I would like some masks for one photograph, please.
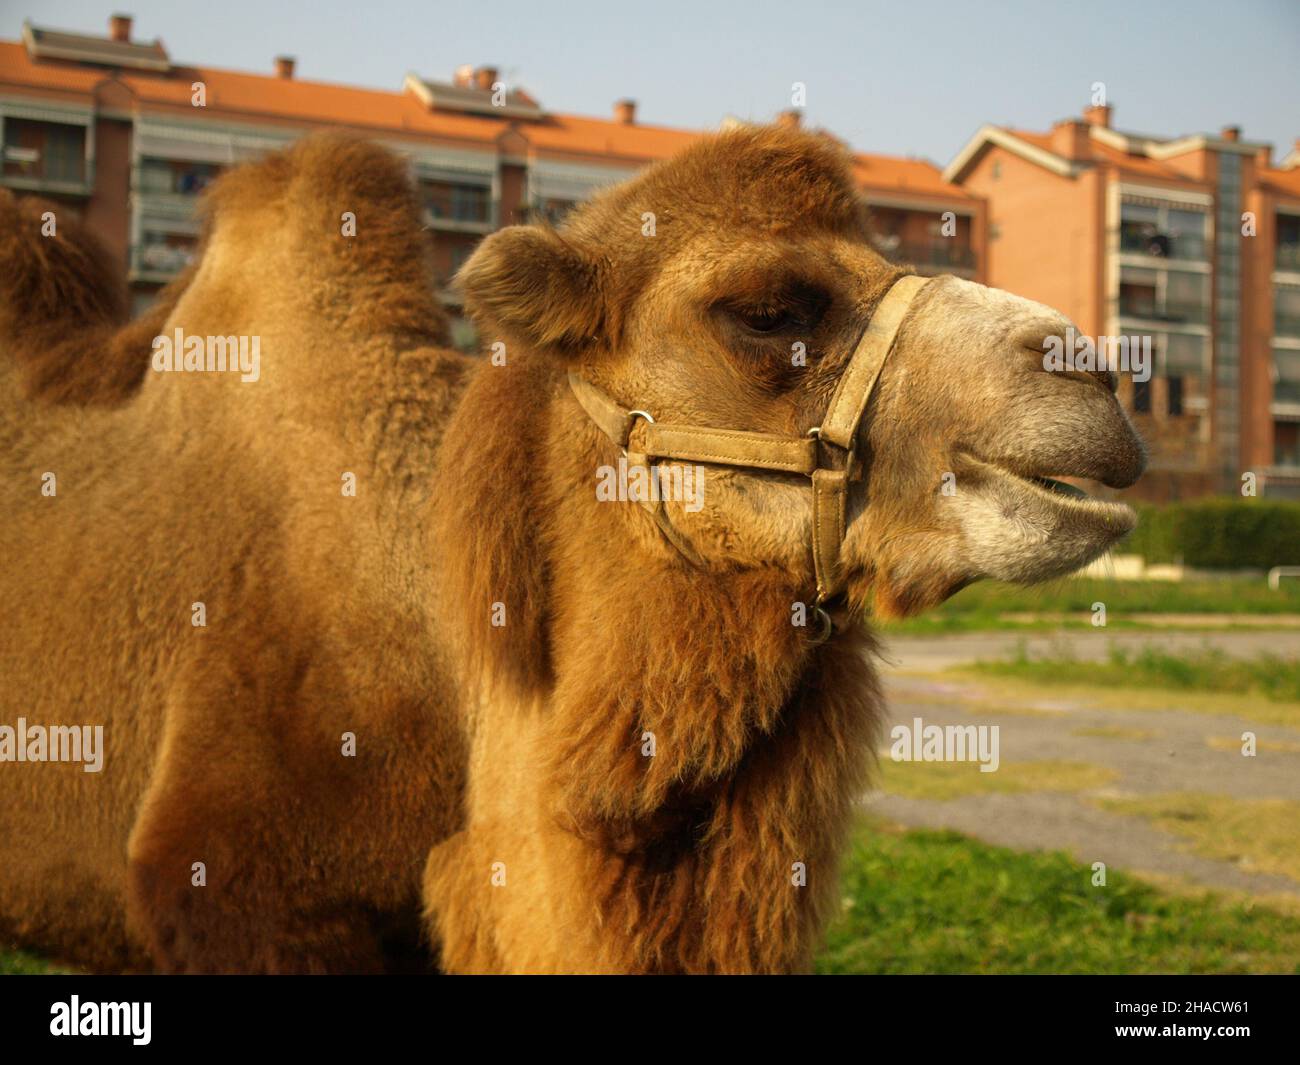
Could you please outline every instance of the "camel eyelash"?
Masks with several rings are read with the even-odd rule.
[[[805,286],[796,286],[764,299],[730,302],[723,305],[728,316],[746,332],[757,338],[772,335],[785,335],[792,332],[811,333],[820,323],[830,302],[829,297],[822,291]]]

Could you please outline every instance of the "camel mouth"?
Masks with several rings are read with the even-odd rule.
[[[1128,504],[1096,498],[1083,489],[1056,476],[1013,469],[1001,463],[987,461],[968,454],[967,458],[977,466],[991,482],[1000,485],[1001,491],[997,493],[1011,507],[1022,506],[1040,513],[1052,514],[1079,527],[1094,526],[1098,535],[1109,539],[1117,539],[1135,528],[1137,517],[1135,512]],[[1061,472],[1060,477],[1077,476]]]
[[[1092,498],[1086,491],[1070,483],[1061,481],[1051,477],[1041,476],[1025,478],[1053,493],[1076,499],[1088,500]]]
[[[1036,496],[1048,499],[1055,506],[1067,509],[1081,516],[1089,514],[1102,515],[1133,515],[1132,509],[1127,504],[1098,499],[1076,485],[1052,476],[1040,474],[1023,474],[1002,465],[986,463],[988,467],[1002,477],[1029,487]]]

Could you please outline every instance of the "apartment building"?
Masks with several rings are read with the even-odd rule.
[[[494,67],[461,67],[448,82],[407,73],[399,90],[390,92],[300,80],[292,57],[280,56],[264,75],[190,65],[173,59],[159,40],[136,40],[130,16],[114,15],[106,38],[23,25],[20,41],[0,41],[0,141],[3,145],[3,185],[54,199],[83,217],[125,265],[138,302],[143,303],[193,257],[198,237],[196,197],[224,168],[282,146],[311,129],[329,127],[353,130],[385,144],[407,157],[424,206],[440,282],[450,279],[484,234],[504,225],[540,218],[556,220],[592,193],[689,144],[700,132],[638,122],[636,102],[620,99],[606,119],[551,112],[523,88],[503,86]],[[854,168],[877,223],[877,238],[883,254],[929,273],[951,272],[982,279],[985,207],[977,197],[944,181],[937,166],[921,160],[858,154]],[[458,342],[473,343],[468,323],[453,319]],[[799,122],[798,113],[785,113],[779,121]]]
[[[942,176],[988,201],[987,281],[1062,309],[1091,337],[1150,337],[1155,371],[1146,383],[1123,377],[1120,394],[1152,449],[1152,462],[1137,494],[1159,501],[1240,490],[1244,473],[1253,473],[1261,495],[1300,499],[1300,148],[1273,166],[1271,145],[1244,141],[1237,126],[1216,134],[1163,138],[1113,129],[1111,106],[1094,106],[1043,133],[985,125],[959,152]]]

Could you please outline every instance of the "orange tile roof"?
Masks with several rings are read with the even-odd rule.
[[[1055,153],[1051,145],[1050,135],[1005,127],[1004,131],[1041,149]]]
[[[1288,197],[1300,199],[1300,167],[1296,167],[1289,170],[1285,170],[1269,168],[1260,172],[1260,182],[1271,191]]]
[[[511,121],[491,116],[431,109],[410,92],[380,90],[203,67],[174,66],[170,74],[100,69],[60,62],[33,61],[22,43],[0,41],[0,89],[28,88],[85,98],[107,81],[115,80],[130,90],[140,111],[192,113],[191,84],[201,80],[207,87],[207,113],[231,121],[268,121],[303,125],[330,124],[495,147],[498,137],[512,129],[527,141],[529,154],[573,156],[633,166],[668,156],[701,136],[702,132],[550,112],[543,121]],[[965,201],[974,197],[942,181],[938,168],[922,160],[862,154],[855,156],[855,172],[864,186],[931,193]]]
[[[944,181],[940,168],[927,160],[912,158],[902,158],[862,153],[855,153],[854,158],[854,172],[860,184],[866,187],[883,191],[894,190],[929,193],[956,199],[975,199],[972,195]]]
[[[1139,155],[1129,153],[1093,139],[1089,139],[1093,155],[1098,161],[1111,163],[1123,171],[1142,176],[1162,178],[1185,184],[1201,185],[1203,183],[1180,172],[1162,161]]]
[[[638,124],[628,124],[580,116],[550,113],[550,122],[521,125],[520,131],[532,145],[549,150],[594,155],[613,155],[629,159],[652,160],[667,157],[700,137],[702,132]]]
[[[1124,151],[1090,137],[1087,142],[1093,162],[1112,165],[1125,172],[1138,176],[1168,179],[1182,184],[1203,185],[1162,161]],[[1053,146],[1051,134],[1005,128],[1005,132],[1038,148],[1064,158]]]
[[[70,64],[34,63],[29,59],[25,46],[21,42],[0,41],[0,83],[9,83],[43,89],[68,91],[81,93],[90,92],[106,76],[104,71]]]

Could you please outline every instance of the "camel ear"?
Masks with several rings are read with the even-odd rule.
[[[533,226],[511,226],[486,237],[458,273],[455,281],[463,295],[467,311],[481,324],[527,345],[569,353],[593,343],[606,328],[605,297],[597,258],[552,230]]]

